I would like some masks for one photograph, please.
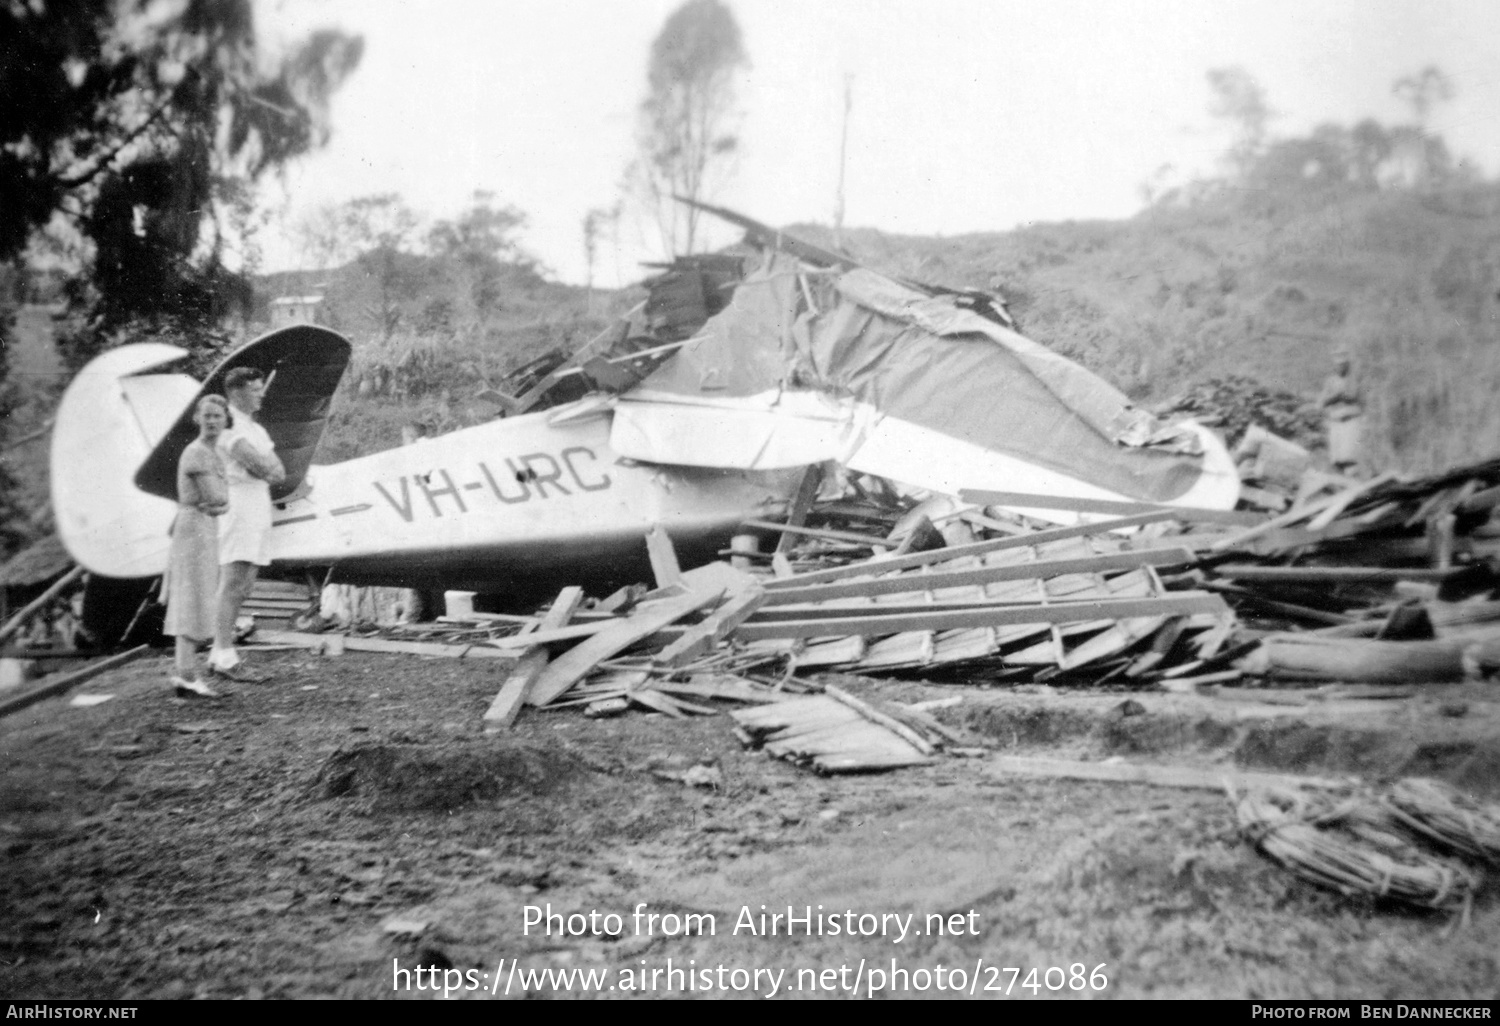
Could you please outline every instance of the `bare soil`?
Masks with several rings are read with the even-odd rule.
[[[877,775],[823,778],[740,748],[726,716],[680,721],[639,712],[595,722],[575,711],[525,712],[514,734],[484,735],[479,717],[501,682],[506,664],[351,654],[335,659],[283,651],[256,656],[273,683],[233,686],[221,702],[178,701],[166,688],[167,658],[156,655],[85,684],[81,691],[115,697],[87,709],[53,698],[0,721],[0,993],[28,998],[433,997],[427,970],[396,991],[397,969],[453,970],[454,998],[582,995],[582,986],[520,985],[510,970],[606,969],[601,995],[730,995],[757,970],[781,970],[780,995],[862,995],[949,996],[962,970],[964,994],[1008,998],[1271,997],[1495,998],[1500,990],[1500,905],[1491,886],[1467,920],[1318,891],[1277,869],[1238,839],[1227,799],[1213,792],[1008,777],[976,758]],[[761,936],[760,906],[826,914],[915,914],[909,936]],[[1053,754],[1080,743],[1080,730],[1023,732],[1003,715],[986,742],[1013,754]],[[621,930],[525,929],[528,906],[558,914],[618,913]],[[714,934],[638,929],[630,913],[641,903],[662,916],[714,915]],[[847,681],[856,693],[910,699],[977,693],[972,687]],[[692,787],[678,778],[697,765],[717,771],[718,786]],[[946,722],[981,729],[994,718],[943,709]],[[1094,716],[1097,738],[1122,729]],[[1191,731],[1204,751],[1225,740]],[[945,936],[929,930],[928,914],[942,914]],[[747,908],[758,931],[742,929]]]

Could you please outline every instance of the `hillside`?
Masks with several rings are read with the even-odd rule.
[[[572,351],[604,328],[636,297],[550,282],[526,266],[501,265],[480,281],[472,268],[419,255],[398,254],[391,265],[384,265],[372,255],[330,270],[282,272],[257,279],[252,330],[264,330],[269,320],[269,303],[278,296],[321,295],[320,322],[349,336],[355,351],[317,461],[335,462],[400,444],[403,426],[420,422],[428,432],[444,432],[494,416],[495,409],[474,397],[523,364],[553,350]]]
[[[1042,224],[1008,232],[940,238],[897,237],[866,230],[844,232],[846,249],[877,267],[937,284],[998,289],[1008,299],[1027,334],[1082,362],[1145,403],[1160,402],[1189,384],[1230,374],[1250,375],[1268,387],[1314,398],[1336,347],[1349,347],[1363,379],[1371,418],[1371,458],[1377,465],[1422,471],[1500,451],[1500,333],[1500,189],[1487,184],[1432,192],[1353,192],[1278,198],[1229,196],[1193,207],[1151,209],[1127,221]],[[815,225],[788,229],[828,242],[831,234]]]

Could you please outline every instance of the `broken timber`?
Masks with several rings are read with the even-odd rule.
[[[848,634],[877,635],[916,631],[1029,624],[1061,624],[1092,620],[1199,613],[1228,614],[1229,608],[1220,597],[1200,592],[1180,592],[1157,598],[1071,601],[977,609],[964,609],[931,613],[850,615],[849,609],[836,609],[835,615],[769,623],[749,621],[736,630],[736,638],[749,641],[788,638],[809,638]]]
[[[124,665],[148,653],[151,646],[144,644],[119,654],[105,658],[34,688],[22,694],[0,701],[0,717],[38,702],[61,694],[76,685],[105,672]]]
[[[826,773],[864,771],[926,764],[932,759],[903,735],[869,717],[864,710],[827,694],[793,699],[730,713],[743,740],[772,754]]]
[[[601,661],[612,657],[630,646],[682,618],[719,601],[724,593],[720,591],[694,592],[638,607],[629,617],[609,623],[601,630],[548,665],[534,683],[529,703],[536,706],[543,706],[556,699],[585,676]]]
[[[1187,522],[1215,523],[1249,527],[1264,523],[1267,518],[1260,514],[1198,507],[1170,506],[1152,503],[1076,498],[1042,494],[968,489],[962,489],[959,496],[962,500],[980,505],[1125,515],[1167,510],[1177,519]]]
[[[509,676],[482,718],[488,731],[512,726],[534,683],[548,664],[549,656],[545,646],[534,645],[521,653]],[[583,593],[581,588],[572,585],[561,591],[541,623],[540,630],[554,629],[564,627],[582,601]]]

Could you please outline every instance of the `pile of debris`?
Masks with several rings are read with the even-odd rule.
[[[1245,621],[1236,635],[1258,641],[1259,651],[1243,665],[1246,671],[1296,679],[1415,684],[1487,675],[1500,667],[1500,575],[1500,527],[1493,515],[1500,502],[1500,460],[1489,460],[1418,480],[1402,480],[1390,473],[1360,483],[1323,476],[1328,489],[1322,495],[1304,495],[1290,511],[1244,531],[1194,542],[1202,560],[1189,577],[1198,587],[1226,597]]]
[[[571,586],[535,616],[463,611],[430,624],[404,625],[383,637],[342,637],[339,649],[514,659],[515,665],[484,718],[490,729],[507,729],[524,708],[579,708],[594,718],[638,708],[676,718],[717,713],[727,702],[745,741],[827,772],[917,764],[965,740],[920,709],[876,707],[836,691],[808,673],[907,675],[972,683],[1028,683],[1180,691],[1232,687],[1247,678],[1411,685],[1471,678],[1500,670],[1500,522],[1500,459],[1417,480],[1385,475],[1366,481],[1310,474],[1288,512],[1278,515],[969,490],[958,497],[899,494],[887,481],[811,469],[782,520],[751,520],[721,561],[683,571],[666,531],[654,527],[644,539],[656,580],[593,601]],[[1039,508],[1071,510],[1083,523],[1045,526],[1014,511]],[[328,645],[327,636],[261,632],[265,642]]]
[[[1347,895],[1366,895],[1423,907],[1467,912],[1484,879],[1485,869],[1500,866],[1500,806],[1475,800],[1440,781],[1408,777],[1376,792],[1350,787],[1332,790],[1252,789],[1243,794],[1230,793],[1242,834],[1265,855],[1295,875]]]
[[[1270,389],[1254,379],[1239,375],[1228,375],[1198,384],[1156,407],[1155,411],[1159,416],[1190,415],[1200,423],[1216,426],[1231,446],[1238,445],[1253,424],[1307,449],[1319,448],[1323,441],[1323,424],[1318,409],[1303,398],[1289,392]]]

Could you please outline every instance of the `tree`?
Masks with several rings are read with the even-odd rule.
[[[482,324],[499,308],[507,269],[523,278],[534,279],[539,275],[537,262],[512,236],[526,225],[525,213],[512,206],[495,207],[493,192],[476,190],[471,205],[456,218],[437,222],[428,233],[428,245],[434,256],[455,263],[465,281],[476,317]]]
[[[692,199],[708,199],[737,149],[734,74],[749,64],[737,22],[729,8],[719,0],[688,0],[670,16],[653,43],[648,66],[648,94],[640,109],[638,140],[639,155],[628,176],[653,211],[665,250],[672,255],[692,250],[700,211],[673,201],[674,194]]]
[[[414,292],[414,284],[409,277],[407,264],[412,243],[421,224],[421,217],[409,208],[398,193],[385,193],[366,196],[347,201],[320,215],[336,226],[336,253],[347,259],[356,258],[377,284],[378,294],[374,310],[382,337],[388,339],[401,321],[400,301]]]
[[[1420,71],[1397,80],[1392,87],[1393,95],[1404,101],[1411,109],[1413,123],[1409,126],[1399,126],[1391,132],[1392,147],[1403,156],[1414,184],[1421,186],[1432,186],[1446,181],[1452,176],[1454,161],[1443,139],[1428,130],[1433,109],[1455,97],[1455,90],[1449,77],[1436,65],[1428,65]]]
[[[1428,65],[1416,73],[1401,78],[1394,83],[1392,89],[1393,94],[1407,104],[1411,109],[1415,125],[1425,132],[1431,112],[1438,105],[1453,99],[1455,91],[1450,79],[1441,69],[1434,65]]]
[[[1214,98],[1209,110],[1211,114],[1230,123],[1236,135],[1227,155],[1232,169],[1239,177],[1245,175],[1265,149],[1268,125],[1275,113],[1267,103],[1263,88],[1248,71],[1240,66],[1210,69],[1207,75]]]
[[[233,209],[257,178],[327,141],[327,99],[361,59],[362,41],[333,30],[316,32],[274,64],[257,47],[250,0],[29,0],[0,4],[0,246],[0,260],[15,260],[33,234],[59,217],[90,244],[93,252],[69,292],[76,325],[62,349],[73,367],[131,330],[166,330],[192,340],[210,334],[227,311],[249,297],[248,285],[230,255]]]
[[[618,202],[608,208],[598,207],[590,209],[585,216],[582,223],[587,272],[587,293],[589,309],[592,313],[594,278],[594,274],[601,242],[608,238],[613,239],[618,246],[618,230],[622,209],[622,204]]]

